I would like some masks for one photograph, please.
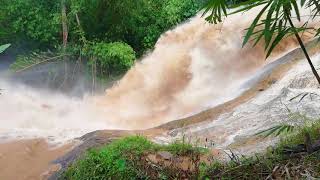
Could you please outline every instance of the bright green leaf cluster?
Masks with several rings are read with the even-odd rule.
[[[94,64],[96,60],[97,65],[99,68],[99,75],[117,75],[122,73],[129,69],[134,63],[134,62],[136,58],[135,53],[132,47],[125,43],[120,42],[108,43],[101,42],[99,43],[94,43],[88,47],[86,51],[85,50],[85,55],[90,56],[92,57],[90,63],[90,65],[94,65]]]

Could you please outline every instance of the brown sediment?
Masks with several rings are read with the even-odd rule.
[[[106,120],[115,123],[118,129],[128,129],[132,130],[152,128],[189,114],[203,109],[207,104],[216,103],[224,103],[226,99],[233,96],[236,86],[241,81],[250,77],[259,69],[268,63],[265,60],[266,52],[264,46],[264,42],[260,42],[253,49],[251,40],[243,49],[241,45],[243,37],[244,29],[248,26],[248,22],[240,20],[237,15],[229,21],[223,24],[223,31],[221,28],[222,24],[215,26],[206,24],[205,20],[201,18],[195,18],[188,23],[166,33],[159,39],[153,52],[144,57],[141,62],[137,62],[133,68],[116,84],[112,88],[108,89],[105,95],[94,98],[94,102],[106,115]],[[294,37],[288,37],[283,39],[275,49],[268,60],[269,62],[278,59],[278,57],[297,47],[297,43]],[[233,108],[236,101],[243,102],[240,97],[232,102],[226,103],[226,107],[221,107],[220,109]],[[303,37],[304,41],[310,40],[313,36],[306,33]],[[249,96],[253,93],[248,92],[242,97]],[[219,108],[214,109],[220,112]]]
[[[242,95],[235,99],[215,107],[201,112],[195,115],[185,118],[169,122],[154,129],[158,128],[163,129],[170,130],[183,127],[202,122],[217,119],[221,114],[232,111],[236,107],[246,102],[257,95],[259,92],[263,91],[271,86],[275,82],[282,78],[288,70],[290,70],[292,66],[296,64],[300,59],[304,59],[304,55],[300,48],[297,48],[279,59],[285,61],[285,63],[281,64],[273,69],[270,73],[257,82],[257,84],[242,94]],[[310,56],[314,55],[320,51],[320,44],[316,41],[318,40],[314,40],[307,43],[307,48]]]
[[[43,139],[35,139],[31,140],[25,140],[9,142],[4,143],[0,143],[0,180],[29,180],[46,179],[55,171],[59,170],[60,166],[51,164],[52,161],[59,157],[63,155],[72,149],[73,144],[67,144],[60,147],[52,147]]]

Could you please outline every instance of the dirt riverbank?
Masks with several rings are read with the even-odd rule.
[[[31,180],[46,179],[50,176],[52,172],[59,170],[59,165],[50,164],[52,161],[65,154],[71,150],[73,146],[72,143],[61,146],[55,147],[50,145],[43,139],[35,139],[33,140],[24,140],[8,142],[4,143],[0,143],[0,179],[5,180]]]

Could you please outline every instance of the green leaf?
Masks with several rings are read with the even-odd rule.
[[[0,54],[4,52],[5,50],[11,46],[11,44],[4,44],[6,45],[1,45],[0,48]]]
[[[255,28],[261,17],[266,10],[270,5],[270,2],[262,9],[254,20],[252,24],[250,26],[244,38],[244,40],[242,46],[244,46],[249,40],[254,31]]]
[[[275,38],[270,47],[267,53],[266,57],[269,57],[271,54],[273,50],[285,36],[290,31],[290,27],[289,29],[287,29],[283,31],[282,31],[279,33],[278,34]]]
[[[225,0],[216,0],[214,1],[208,1],[204,8],[205,9],[202,15],[202,16],[206,15],[210,10],[211,12],[210,14],[207,18],[206,16],[206,20],[210,22],[211,23],[218,24],[216,23],[222,22],[222,18],[223,16],[227,16],[227,5]]]
[[[265,130],[259,132],[254,135],[258,136],[262,136],[261,135],[265,138],[271,136],[278,136],[285,133],[291,133],[294,129],[295,131],[296,126],[291,125],[287,124],[282,124],[284,125],[280,125],[274,126]]]
[[[301,19],[298,6],[296,0],[293,0],[291,1],[294,8],[295,12],[297,16],[298,21],[301,21]]]
[[[269,2],[267,1],[263,0],[265,1],[256,2],[256,0],[252,0],[254,1],[251,1],[251,3],[246,3],[242,5],[246,5],[245,6],[237,10],[230,13],[228,14],[230,15],[235,14],[241,12],[247,11],[253,8],[257,7],[261,5],[266,4]],[[231,8],[239,7],[240,5],[238,6],[234,6]]]

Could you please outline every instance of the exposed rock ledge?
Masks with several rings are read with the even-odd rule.
[[[271,79],[271,84],[269,88],[260,90],[254,97],[232,109],[231,111],[221,114],[215,118],[212,118],[207,121],[191,125],[181,128],[174,129],[161,136],[157,136],[155,140],[162,143],[170,142],[175,139],[179,139],[183,136],[204,145],[209,146],[213,145],[217,148],[226,149],[232,148],[238,151],[242,154],[249,154],[264,149],[276,140],[263,140],[253,138],[254,134],[260,131],[281,123],[301,123],[304,118],[295,116],[298,114],[305,116],[311,119],[320,117],[320,91],[316,80],[312,73],[308,64],[305,60],[301,60],[296,64],[281,78],[277,81]],[[320,55],[313,56],[313,61],[317,68],[320,64]]]

